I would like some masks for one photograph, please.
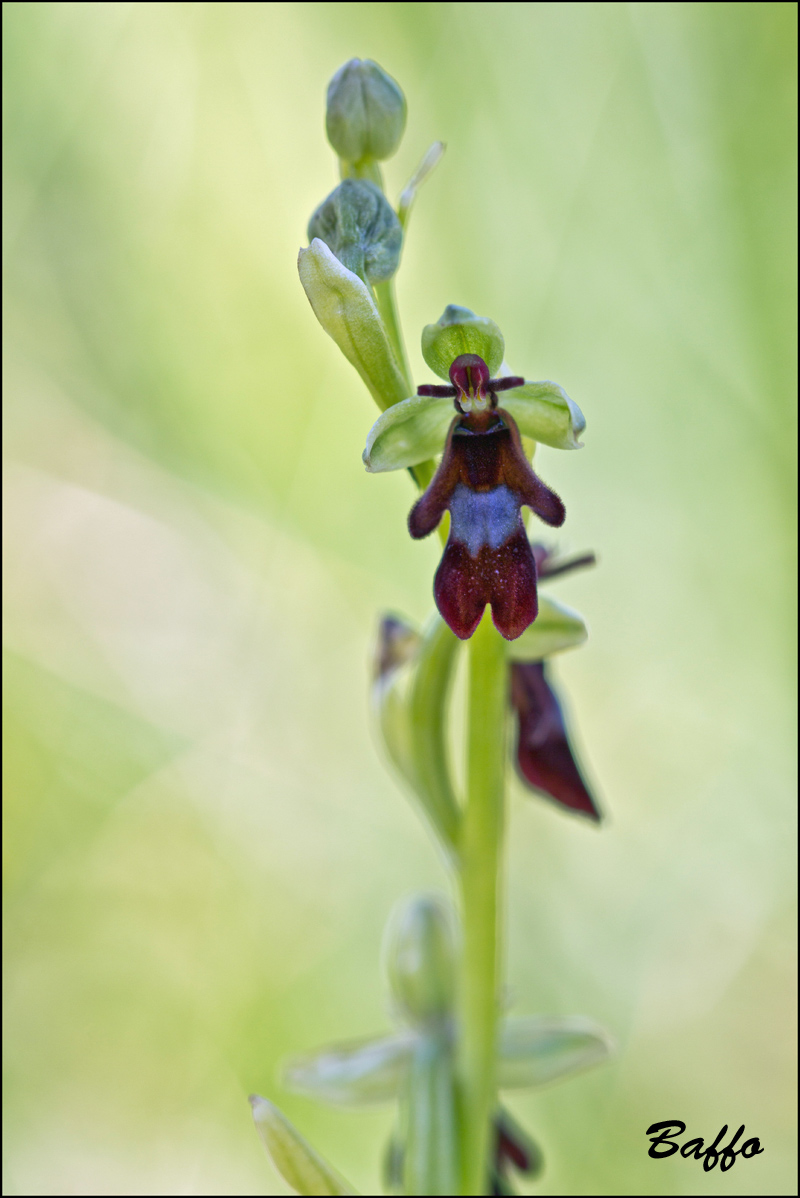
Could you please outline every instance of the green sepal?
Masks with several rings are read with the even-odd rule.
[[[452,1195],[459,1192],[458,1134],[453,1049],[448,1037],[434,1034],[420,1037],[416,1046],[404,1101],[404,1135],[403,1171],[404,1193],[414,1195]]]
[[[371,285],[387,281],[397,272],[402,248],[403,234],[399,219],[379,187],[373,182],[362,179],[347,178],[340,183],[315,211],[308,224],[308,241],[318,238],[325,242],[343,265]]]
[[[539,442],[558,449],[579,449],[583,445],[577,438],[584,430],[586,421],[579,407],[560,386],[549,380],[537,382],[525,382],[524,386],[501,393],[498,397],[498,405],[509,412],[516,422],[521,433]]]
[[[613,1043],[604,1030],[590,1020],[580,1017],[562,1018],[514,1017],[503,1021],[499,1036],[497,1066],[498,1085],[500,1089],[513,1089],[540,1086],[607,1060],[613,1051]]]
[[[456,946],[453,915],[449,907],[437,895],[421,895],[404,902],[395,911],[388,927],[385,945],[386,968],[394,1003],[399,1014],[410,1024],[419,1027],[444,1027],[451,1017],[455,996]]]
[[[370,1105],[396,1100],[409,1073],[417,1037],[416,1033],[410,1030],[387,1036],[353,1041],[328,1047],[290,1060],[284,1066],[283,1079],[288,1089],[334,1105],[351,1106]]]
[[[398,365],[370,290],[358,276],[343,266],[323,240],[316,237],[308,248],[299,250],[298,269],[303,287],[319,322],[358,372],[382,410],[405,399],[408,388]]]
[[[412,658],[379,675],[373,686],[373,698],[381,734],[390,759],[416,795],[444,846],[451,853],[456,851],[459,832],[460,812],[451,782],[448,761],[446,729],[446,710],[459,641],[437,614],[431,619]]]
[[[422,352],[424,360],[431,370],[445,380],[449,380],[449,370],[455,358],[463,354],[477,354],[487,363],[491,377],[495,375],[503,360],[504,342],[502,334],[498,326],[488,318],[476,316],[471,310],[457,305],[449,305],[437,323],[425,326],[422,333]]]
[[[539,612],[533,623],[515,640],[507,642],[508,654],[511,661],[529,661],[540,660],[579,645],[588,638],[588,629],[580,614],[554,598],[544,595],[539,591]]]
[[[384,472],[411,467],[442,453],[449,426],[456,413],[451,399],[426,396],[412,396],[386,410],[370,429],[362,459],[368,472]]]
[[[250,1100],[255,1124],[261,1139],[278,1172],[295,1193],[302,1195],[353,1195],[357,1192],[326,1162],[317,1154],[280,1111],[271,1103],[259,1095],[251,1095]]]

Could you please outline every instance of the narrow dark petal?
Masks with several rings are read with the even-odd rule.
[[[577,569],[595,565],[597,561],[596,555],[591,552],[563,561],[558,560],[552,561],[551,555],[545,553],[545,561],[540,564],[534,546],[534,555],[537,561],[540,579],[549,578],[571,572]]]
[[[498,1129],[496,1154],[499,1160],[509,1160],[521,1173],[527,1173],[530,1166],[530,1157],[526,1145],[516,1139],[501,1125]]]
[[[454,398],[457,394],[457,390],[454,386],[438,385],[420,385],[417,389],[417,395],[422,396],[449,398]]]
[[[494,391],[503,391],[520,387],[525,384],[525,379],[520,377],[512,376],[490,380],[487,389]]]
[[[536,1144],[503,1107],[499,1108],[494,1118],[495,1145],[494,1150],[494,1167],[498,1173],[503,1173],[508,1162],[521,1173],[536,1176],[542,1171],[544,1164],[542,1153]]]
[[[453,443],[453,431],[459,419],[456,415],[450,426],[442,460],[429,486],[411,510],[408,520],[409,534],[417,539],[427,536],[436,528],[448,506],[453,491],[458,481],[460,472],[460,460]]]
[[[517,765],[524,780],[533,788],[544,793],[563,806],[599,821],[601,816],[573,757],[558,699],[547,681],[544,662],[537,661],[528,663],[513,663],[512,668],[512,704],[518,713],[519,731],[517,750]]]

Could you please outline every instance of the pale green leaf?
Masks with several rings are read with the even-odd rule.
[[[581,1017],[547,1018],[533,1016],[508,1018],[501,1026],[498,1050],[498,1084],[501,1089],[510,1089],[540,1086],[608,1059],[613,1050],[613,1043],[603,1029],[589,1020]]]
[[[298,269],[303,287],[319,322],[358,372],[382,410],[406,398],[408,388],[393,352],[372,295],[360,278],[345,267],[322,240],[316,237],[308,248],[299,250]]]
[[[259,1095],[251,1095],[250,1100],[255,1124],[264,1145],[277,1170],[289,1186],[299,1195],[352,1195],[357,1192],[337,1174],[310,1146],[280,1111],[271,1103]]]
[[[507,410],[516,422],[522,434],[551,447],[561,449],[579,449],[583,444],[577,439],[585,427],[585,419],[580,409],[560,386],[546,380],[538,382],[526,382],[523,386],[498,395],[499,406]]]
[[[508,655],[512,661],[527,661],[540,660],[583,643],[588,638],[588,630],[580,614],[554,598],[544,595],[539,591],[539,610],[536,620],[515,640],[508,642]]]

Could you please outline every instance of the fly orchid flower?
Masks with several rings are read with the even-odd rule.
[[[437,527],[446,509],[451,517],[449,537],[434,583],[434,597],[440,613],[459,638],[469,639],[480,621],[487,604],[491,604],[493,621],[505,639],[514,640],[534,621],[538,613],[536,565],[521,516],[521,505],[528,505],[545,523],[558,528],[566,518],[562,500],[538,478],[528,463],[515,419],[497,404],[497,392],[524,386],[525,379],[514,377],[491,379],[487,363],[477,354],[461,354],[450,365],[451,387],[425,386],[418,389],[418,395],[453,398],[457,414],[450,425],[441,462],[430,485],[411,510],[408,527],[413,538],[426,537]]]
[[[371,429],[363,457],[368,470],[375,472],[415,466],[444,453],[427,489],[409,514],[409,531],[414,538],[424,538],[437,527],[447,509],[450,514],[449,538],[435,579],[434,594],[441,615],[460,639],[471,638],[488,603],[496,626],[507,640],[515,640],[535,621],[538,611],[536,564],[522,523],[521,508],[528,505],[545,523],[558,528],[566,518],[560,498],[533,471],[523,448],[523,435],[561,450],[580,448],[578,436],[586,424],[580,411],[561,387],[549,381],[530,382],[503,369],[504,339],[493,321],[451,304],[437,323],[423,329],[422,348],[426,363],[450,385],[421,385],[413,397],[389,407]],[[498,406],[498,393],[505,392],[502,406]]]

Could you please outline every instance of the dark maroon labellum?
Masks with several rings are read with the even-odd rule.
[[[546,677],[544,661],[535,661],[527,663],[512,663],[511,700],[518,717],[519,731],[517,750],[517,765],[525,782],[569,809],[599,822],[601,815],[584,781],[576,763],[568,739],[560,704]]]
[[[449,538],[434,582],[434,595],[439,611],[456,635],[465,640],[472,635],[489,603],[494,623],[505,638],[516,639],[538,615],[536,564],[521,517],[521,506],[528,505],[544,522],[557,527],[565,521],[565,508],[559,497],[539,479],[526,459],[517,425],[509,413],[497,406],[496,391],[523,385],[520,378],[490,380],[487,364],[477,355],[462,355],[450,366],[451,387],[420,387],[419,393],[453,396],[458,413],[450,427],[441,464],[430,484],[409,515],[409,531],[414,538],[423,538],[435,529],[447,509],[451,517]]]

